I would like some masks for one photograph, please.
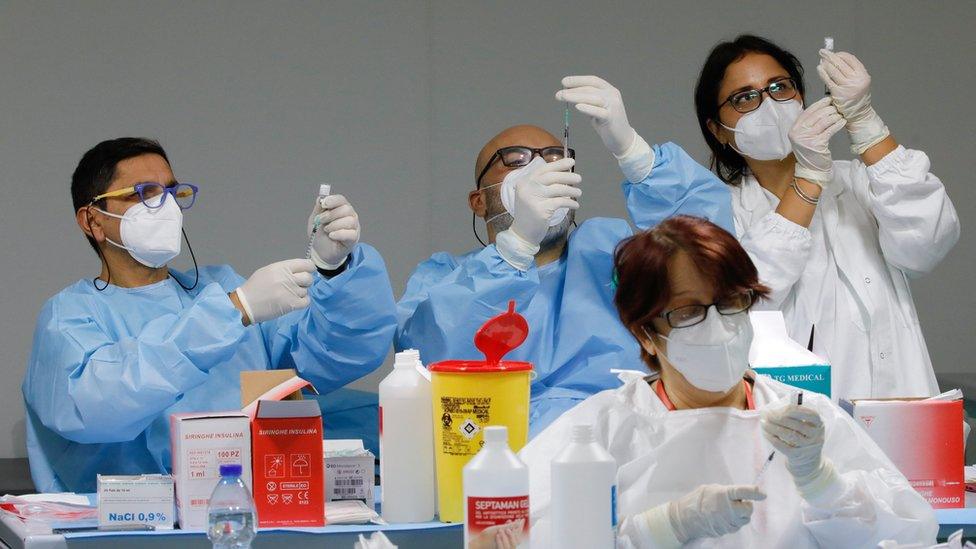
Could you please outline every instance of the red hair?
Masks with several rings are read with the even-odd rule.
[[[614,269],[617,285],[614,301],[621,321],[636,338],[643,338],[645,328],[655,332],[651,321],[663,312],[671,296],[670,271],[671,260],[678,251],[684,251],[715,290],[718,297],[751,290],[757,298],[766,298],[770,289],[759,282],[758,271],[750,258],[735,237],[720,227],[702,218],[679,214],[664,221],[652,229],[636,234],[620,243],[615,253]],[[656,359],[642,348],[641,357],[653,371],[660,369]]]

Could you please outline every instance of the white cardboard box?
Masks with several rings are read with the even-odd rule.
[[[99,526],[131,524],[144,524],[153,526],[157,529],[172,529],[174,522],[174,483],[171,475],[149,474],[145,475],[97,475],[97,483]]]
[[[817,392],[831,397],[831,369],[828,361],[816,355],[789,337],[782,311],[753,311],[749,313],[754,335],[749,355],[750,366],[756,373],[768,376],[778,381],[804,390]]]
[[[221,412],[171,415],[172,472],[176,487],[176,499],[179,516],[180,528],[186,530],[205,530],[207,526],[207,507],[211,493],[219,480],[219,466],[225,464],[242,464],[242,481],[253,494],[251,478],[251,446],[249,417],[239,411]]]
[[[375,501],[373,492],[375,473],[375,456],[368,450],[364,448],[362,440],[323,440],[323,446],[325,469],[325,502],[348,500],[361,500],[371,509],[375,509]]]

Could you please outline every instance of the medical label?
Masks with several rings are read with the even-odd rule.
[[[171,475],[98,475],[97,482],[99,526],[133,524],[142,524],[151,525],[158,529],[172,529],[174,522],[174,483]]]
[[[445,455],[466,456],[477,454],[481,447],[481,442],[477,436],[482,430],[484,426],[489,424],[490,412],[492,397],[455,397],[445,396],[440,399],[443,412],[440,419],[440,427],[442,431],[442,450]]]
[[[471,547],[494,546],[496,537],[503,530],[507,531],[509,537],[514,538],[518,547],[528,546],[530,524],[529,519],[529,498],[526,494],[522,496],[496,497],[467,497],[467,510],[468,543]],[[490,540],[490,544],[484,545],[481,540]]]

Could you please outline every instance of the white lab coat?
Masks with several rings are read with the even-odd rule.
[[[758,307],[782,309],[792,338],[806,347],[815,325],[813,352],[827,359],[832,367],[832,396],[839,398],[931,396],[939,392],[907,279],[931,271],[957,242],[960,230],[956,212],[940,180],[929,172],[930,162],[925,153],[899,147],[874,165],[866,166],[859,160],[833,162],[834,181],[824,190],[809,230],[793,223],[774,212],[780,201],[748,174],[739,186],[732,187],[734,220],[738,237],[758,268],[761,281],[772,289],[771,299]]]
[[[657,547],[647,534],[649,526],[638,514],[684,495],[703,484],[752,484],[772,448],[761,435],[760,410],[787,405],[796,390],[764,376],[754,380],[755,411],[726,408],[668,411],[645,379],[636,374],[620,388],[597,393],[563,415],[524,447],[519,456],[529,466],[532,548],[549,548],[550,530],[550,461],[568,442],[573,424],[592,423],[597,439],[617,461],[617,509],[620,520],[617,542],[619,548]],[[829,458],[838,474],[833,484],[810,502],[801,498],[781,455],[777,455],[760,484],[769,498],[755,504],[751,522],[735,533],[717,538],[693,540],[687,547],[874,547],[882,540],[893,539],[903,543],[933,543],[939,528],[933,511],[865,432],[848,415],[824,396],[805,392],[804,405],[817,409],[825,423],[824,457]]]

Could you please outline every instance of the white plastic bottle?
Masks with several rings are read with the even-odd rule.
[[[380,470],[382,493],[382,517],[390,523],[411,523],[432,521],[435,513],[435,484],[432,402],[430,382],[414,368],[420,356],[416,351],[407,351],[396,354],[393,371],[379,384],[380,430]]]
[[[220,479],[211,495],[208,506],[208,536],[214,549],[248,549],[256,533],[256,520],[253,501],[250,493],[240,478],[242,471],[242,466],[238,464],[224,464],[219,467]]]
[[[551,534],[552,546],[564,549],[592,549],[613,548],[615,544],[616,510],[616,480],[617,466],[614,459],[595,439],[591,424],[573,426],[571,442],[551,461]]]
[[[529,544],[529,472],[527,467],[511,450],[508,444],[507,428],[503,426],[487,426],[484,431],[484,446],[465,466],[462,472],[465,516],[464,527],[465,547],[512,547],[527,548]]]

